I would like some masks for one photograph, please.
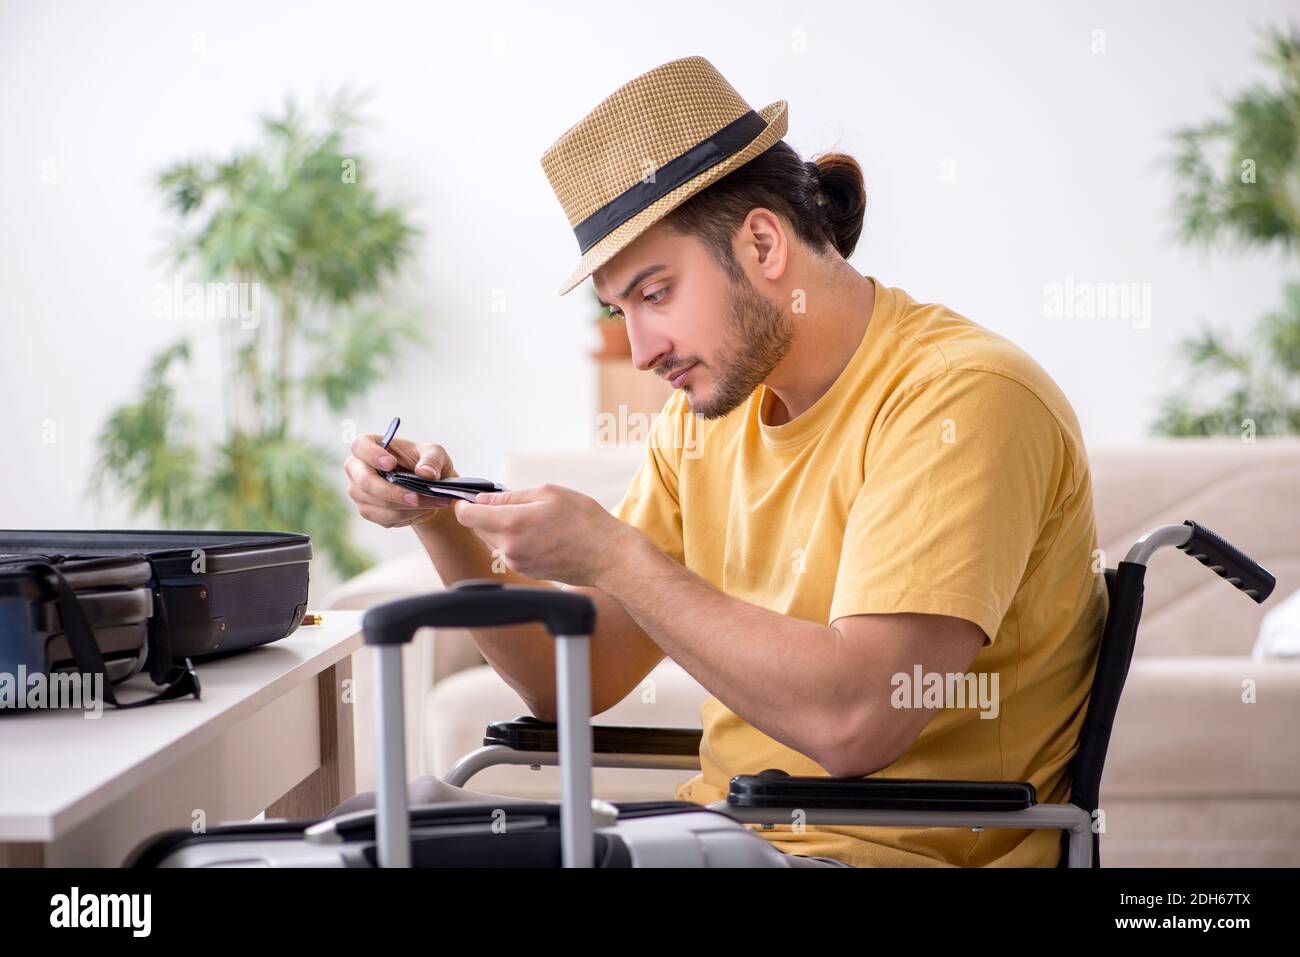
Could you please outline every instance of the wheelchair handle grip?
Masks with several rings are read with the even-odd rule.
[[[396,600],[368,609],[363,617],[364,641],[371,645],[405,644],[419,627],[485,627],[536,622],[544,625],[552,636],[591,635],[595,624],[596,605],[586,596],[563,591],[522,586],[506,586],[489,578],[459,581],[447,590]]]
[[[1186,520],[1183,524],[1191,528],[1191,533],[1185,543],[1176,546],[1206,566],[1260,604],[1270,596],[1276,584],[1275,576],[1254,560],[1211,530],[1191,520]]]

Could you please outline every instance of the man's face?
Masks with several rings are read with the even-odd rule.
[[[635,367],[653,371],[686,393],[691,410],[706,419],[724,416],[745,401],[789,352],[795,327],[792,316],[762,295],[746,276],[734,282],[699,239],[675,233],[660,222],[646,231],[592,276],[601,300],[626,321]]]

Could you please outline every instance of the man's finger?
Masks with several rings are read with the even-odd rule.
[[[446,451],[442,446],[436,444],[416,446],[420,456],[413,470],[435,480],[441,477],[450,465],[450,459]]]
[[[462,525],[474,530],[495,531],[499,530],[500,513],[493,514],[493,509],[486,505],[479,505],[463,500],[456,500],[454,506],[456,519]]]
[[[539,486],[534,488],[515,490],[507,490],[500,492],[488,492],[478,493],[474,500],[475,504],[496,506],[525,504],[538,501],[545,497],[548,490],[547,486]]]
[[[351,480],[349,484],[349,495],[357,502],[365,502],[386,507],[405,508],[425,508],[438,503],[438,499],[416,494],[396,485],[389,483],[358,459],[352,456],[345,464],[345,471]]]
[[[372,468],[379,469],[390,469],[394,467],[395,461],[391,455],[379,445],[382,437],[374,434],[366,434],[355,438],[351,446],[351,453],[357,459]]]
[[[406,439],[394,438],[387,449],[380,446],[381,436],[368,434],[357,437],[352,443],[351,452],[355,457],[374,469],[390,471],[400,466],[407,467],[414,464],[418,457],[414,443]]]

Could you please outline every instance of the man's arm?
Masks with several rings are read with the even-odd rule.
[[[892,675],[921,666],[923,672],[965,673],[985,641],[983,630],[965,619],[935,614],[870,614],[842,617],[828,626],[789,617],[728,596],[660,552],[650,541],[631,530],[596,580],[599,589],[618,603],[644,633],[733,712],[770,737],[818,762],[832,776],[859,777],[887,766],[907,751],[933,714],[933,709],[896,709],[890,705]]]
[[[665,655],[661,650],[613,599],[595,587],[577,587],[536,580],[510,570],[500,561],[496,561],[484,543],[470,530],[455,522],[452,515],[444,515],[434,524],[415,525],[415,531],[445,585],[467,579],[490,578],[509,584],[561,589],[587,595],[597,604],[597,625],[591,641],[591,666],[593,715],[607,710],[631,692]],[[540,624],[470,629],[474,642],[489,663],[526,702],[532,714],[543,720],[556,720],[554,641]]]
[[[445,582],[505,573],[504,581],[541,587],[557,587],[589,596],[597,606],[596,633],[591,644],[593,712],[598,715],[626,697],[665,655],[618,603],[595,586],[588,576],[573,577],[558,569],[520,567],[518,547],[504,536],[460,525],[424,542]],[[567,490],[566,498],[578,506],[572,513],[558,515],[555,527],[540,531],[540,545],[547,549],[567,543],[589,560],[602,564],[617,546],[617,534],[607,534],[606,528],[635,527],[665,553],[683,562],[681,518],[677,503],[677,473],[682,452],[695,442],[693,424],[687,420],[681,394],[674,393],[654,420],[646,454],[612,515],[590,498]],[[487,659],[528,704],[537,716],[552,720],[556,711],[553,644],[539,626],[526,631],[528,646],[516,648],[519,630],[480,630],[474,638]],[[454,513],[458,523],[469,512],[485,517],[483,510],[460,502]],[[522,496],[518,491],[488,497],[510,502]],[[502,531],[519,519],[504,519]]]
[[[349,493],[362,517],[385,527],[412,526],[446,586],[468,578],[496,578],[509,583],[549,588],[557,587],[549,580],[539,580],[514,571],[492,554],[473,532],[457,523],[455,514],[447,502],[415,494],[383,480],[377,470],[399,467],[417,470],[431,478],[456,475],[445,449],[438,444],[418,444],[405,439],[394,439],[387,448],[381,447],[378,434],[357,437],[344,470],[349,478]],[[592,587],[579,589],[597,602],[597,626],[591,652],[593,709],[596,714],[618,702],[645,676],[664,655],[615,603]],[[469,629],[474,642],[494,669],[521,695],[533,713],[546,721],[555,719],[554,641],[539,624]]]

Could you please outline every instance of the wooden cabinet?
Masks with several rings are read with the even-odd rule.
[[[598,379],[597,396],[597,413],[608,413],[618,419],[637,413],[649,415],[660,412],[673,390],[669,384],[653,372],[635,369],[630,356],[598,356],[593,359],[596,366]]]
[[[595,323],[601,335],[601,348],[591,353],[597,375],[597,439],[607,435],[611,423],[616,423],[620,435],[638,431],[634,423],[650,421],[651,417],[660,412],[673,390],[670,385],[653,372],[639,370],[634,366],[625,326],[622,322],[605,320]]]

